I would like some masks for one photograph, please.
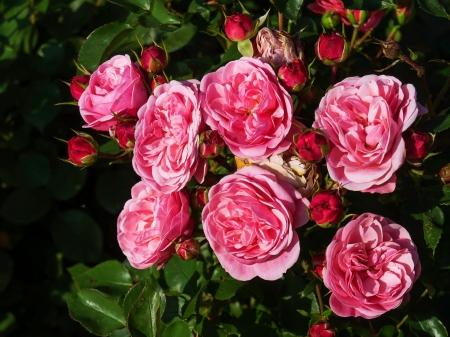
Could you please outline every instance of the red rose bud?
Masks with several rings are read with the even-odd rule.
[[[116,139],[120,147],[125,149],[129,149],[134,148],[135,138],[135,128],[137,120],[133,118],[127,119],[124,118],[124,120],[119,120],[116,125],[112,126],[109,131],[111,137]]]
[[[403,138],[405,142],[406,152],[406,158],[412,160],[417,160],[422,159],[426,156],[429,146],[430,141],[428,133],[422,131],[418,129],[407,129],[403,134]]]
[[[196,239],[192,238],[186,240],[182,239],[178,240],[178,242],[175,246],[175,250],[177,255],[179,255],[182,259],[186,260],[190,260],[196,258],[198,255],[200,251],[200,244]]]
[[[330,323],[326,322],[322,322],[322,323],[315,324],[310,328],[309,335],[311,337],[333,337],[335,336],[335,332],[334,328]]]
[[[162,84],[167,83],[168,83],[166,77],[161,75],[156,75],[158,76],[153,77],[150,84],[152,92],[156,89],[155,88]]]
[[[89,75],[79,75],[73,77],[71,82],[70,85],[70,91],[73,98],[77,101],[78,101],[81,96],[81,95],[85,90],[89,83],[90,77]]]
[[[191,207],[196,210],[198,211],[202,210],[207,203],[208,201],[208,193],[207,189],[201,188],[200,188],[193,190],[191,193]]]
[[[339,14],[335,12],[325,12],[322,16],[321,21],[323,26],[327,29],[331,29],[336,30],[341,22],[341,18]]]
[[[141,55],[141,62],[142,66],[146,71],[150,73],[155,74],[159,73],[163,71],[167,65],[168,59],[165,50],[159,47],[155,46],[150,46],[143,51]]]
[[[315,52],[317,56],[325,65],[332,66],[338,63],[345,61],[348,57],[350,52],[348,43],[342,35],[332,32],[328,34],[321,34],[318,40],[315,45]]]
[[[97,159],[98,149],[98,145],[96,141],[88,134],[81,132],[76,132],[77,136],[74,137],[67,142],[68,148],[68,154],[69,158],[68,162],[72,163],[74,166],[81,167],[85,167],[93,165]]]
[[[224,149],[225,144],[222,137],[220,135],[216,130],[210,130],[200,134],[199,141],[199,151],[202,156],[207,159],[211,159],[217,157]]]
[[[314,272],[321,278],[323,278],[323,269],[325,265],[325,254],[323,253],[319,253],[321,254],[315,255],[312,259],[312,264]]]
[[[309,208],[309,213],[311,220],[315,221],[320,227],[328,228],[330,225],[339,223],[341,221],[344,214],[344,207],[341,199],[335,190],[324,190],[326,191],[321,191],[314,195],[311,201]]]
[[[325,157],[328,153],[329,149],[329,143],[327,138],[321,131],[315,130],[307,130],[302,133],[295,136],[294,140],[299,157],[306,161],[311,162],[315,162],[320,160]]]
[[[365,10],[346,9],[346,14],[347,18],[352,25],[357,28],[367,22],[370,17],[370,12]]]
[[[303,88],[305,84],[308,79],[308,72],[303,62],[298,59],[294,59],[291,63],[287,63],[282,65],[278,71],[278,77],[282,85],[287,91],[292,93],[296,93],[300,92]]]
[[[447,164],[440,170],[439,175],[441,179],[444,184],[449,184],[450,182],[450,163],[448,164]]]
[[[399,3],[397,4],[396,15],[398,22],[401,25],[405,25],[409,20],[412,16],[414,12],[414,4],[411,0],[410,2],[406,2],[402,4]]]
[[[224,26],[224,30],[227,36],[230,40],[235,42],[242,41],[248,38],[252,35],[254,29],[254,25],[250,16],[246,14],[240,13],[236,13],[227,17]]]

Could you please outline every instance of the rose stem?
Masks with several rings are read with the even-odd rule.
[[[362,37],[356,41],[353,47],[355,49],[359,47],[371,33],[372,33],[373,29],[368,29],[370,30],[366,31]]]
[[[98,158],[105,159],[118,159],[120,156],[114,154],[110,154],[104,153],[99,152],[98,154]]]
[[[435,99],[433,103],[433,108],[436,109],[449,88],[450,84],[450,74],[447,78],[445,83],[441,90]]]
[[[410,309],[413,309],[421,300],[423,298],[428,294],[428,289],[425,289],[425,290],[417,301],[412,305]],[[396,327],[397,329],[398,330],[408,318],[409,316],[409,314],[407,314],[397,325]]]
[[[335,84],[337,75],[337,65],[333,65],[331,69],[330,84],[332,87]]]
[[[386,39],[386,41],[387,41],[391,40],[398,28],[398,26],[394,26],[391,30]],[[375,57],[375,60],[380,58],[381,57],[383,52],[383,48],[380,48],[380,49]]]
[[[278,12],[278,18],[279,30],[282,31],[283,31],[284,27],[284,17],[282,13],[280,12]]]
[[[355,43],[358,33],[358,28],[354,27],[353,30],[352,36],[350,44],[350,49],[351,51]]]
[[[201,246],[208,242],[207,239],[205,239],[200,242],[199,243],[200,247]]]
[[[317,297],[319,304],[320,314],[323,315],[324,308],[323,301],[320,290],[319,284],[316,284],[315,290],[316,292]]]
[[[219,155],[213,159],[219,164],[230,172],[230,173],[235,171],[235,168],[234,168],[229,164],[228,163],[225,158],[224,158]]]

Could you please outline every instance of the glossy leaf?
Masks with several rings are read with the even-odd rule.
[[[219,300],[226,300],[234,296],[238,290],[246,284],[246,282],[236,280],[227,273],[221,266],[217,266],[212,275],[211,281],[218,283],[219,285],[218,289],[214,292],[214,297]]]
[[[279,12],[283,13],[284,16],[290,20],[294,22],[296,22],[301,7],[303,3],[303,0],[274,0],[275,7],[276,7]]]
[[[442,115],[433,118],[426,123],[424,125],[424,129],[429,132],[441,132],[449,128],[450,128],[450,115]]]
[[[438,207],[436,207],[431,210],[427,212],[423,213],[423,222],[424,238],[426,243],[428,247],[432,249],[434,254],[436,248],[439,242],[443,229],[439,226],[443,226],[445,219],[443,211]]]
[[[449,19],[450,18],[449,11],[449,4],[450,3],[446,2],[447,6],[447,8],[443,5],[442,1],[436,0],[418,0],[420,7],[425,11],[435,16]]]
[[[197,31],[196,25],[188,24],[183,24],[181,27],[172,32],[164,34],[162,38],[166,47],[168,52],[173,52],[182,48],[188,44],[195,35]]]
[[[121,6],[135,13],[140,13],[145,10],[146,11],[150,10],[151,6],[151,0],[107,0],[110,2]]]
[[[176,319],[170,323],[165,329],[163,335],[163,337],[188,337],[192,336],[192,333],[189,326],[186,322],[179,319]]]
[[[316,279],[314,279],[306,286],[302,292],[301,291],[300,297],[305,297],[312,293],[315,289],[316,285],[318,284],[318,280]]]
[[[183,293],[192,276],[193,276],[196,270],[196,260],[185,261],[175,254],[168,263],[163,270],[166,282],[171,289],[179,293]]]
[[[438,337],[448,337],[448,333],[445,327],[441,321],[437,317],[433,316],[429,317],[418,315],[413,315],[409,322],[410,329],[413,333],[418,332],[421,336],[420,332],[422,331],[426,332],[429,336]]]
[[[69,313],[72,318],[73,319],[79,322],[89,331],[100,336],[107,336],[117,329],[123,329],[126,325],[125,317],[119,305],[114,301],[105,297],[101,292],[91,289],[85,289],[73,294],[67,294],[63,297],[66,299],[69,309]]]
[[[344,4],[345,8],[354,9],[361,9],[374,11],[375,10],[379,10],[387,8],[394,8],[395,4],[390,0],[341,0]]]
[[[180,19],[173,13],[168,10],[160,0],[154,0],[153,5],[152,11],[151,12],[153,16],[163,24],[170,24],[174,25],[180,24]]]

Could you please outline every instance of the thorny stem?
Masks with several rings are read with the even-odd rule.
[[[315,289],[317,298],[319,303],[320,315],[323,315],[324,308],[322,296],[320,290],[319,284],[316,284],[316,285]]]
[[[386,39],[386,41],[387,41],[391,40],[398,28],[397,26],[394,26],[391,30],[389,34]],[[380,49],[375,57],[375,60],[379,59],[382,55],[383,51],[383,48],[380,48]]]
[[[355,49],[359,47],[366,39],[371,33],[372,33],[373,29],[368,29],[370,30],[366,31],[362,37],[356,41],[353,47]]]
[[[436,97],[433,103],[433,109],[436,109],[438,106],[440,102],[446,93],[450,86],[450,74],[447,78],[445,83],[438,95]]]
[[[337,65],[333,65],[331,69],[330,84],[332,86],[336,83],[337,71]]]
[[[417,300],[411,307],[410,310],[414,308],[422,299],[423,298],[428,294],[428,289],[425,289],[425,290]],[[409,316],[409,314],[407,314],[396,326],[397,330],[403,325],[408,318]]]
[[[284,17],[282,13],[280,12],[278,12],[278,20],[279,30],[282,31],[283,31],[284,27]]]
[[[358,29],[359,28],[355,27],[354,26],[352,36],[350,44],[350,50],[352,50],[356,40],[358,33]]]

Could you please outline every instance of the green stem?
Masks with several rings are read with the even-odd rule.
[[[352,36],[350,44],[350,50],[352,50],[356,40],[358,33],[358,29],[359,28],[355,27],[354,26]]]
[[[330,84],[332,86],[336,83],[337,71],[337,65],[333,65],[331,69]]]
[[[316,284],[315,290],[316,294],[319,304],[320,314],[323,315],[324,308],[323,301],[320,290],[319,284]]]
[[[372,33],[373,29],[368,29],[370,30],[366,31],[362,37],[356,41],[353,47],[354,48],[356,49],[357,48],[366,40],[368,36]]]

